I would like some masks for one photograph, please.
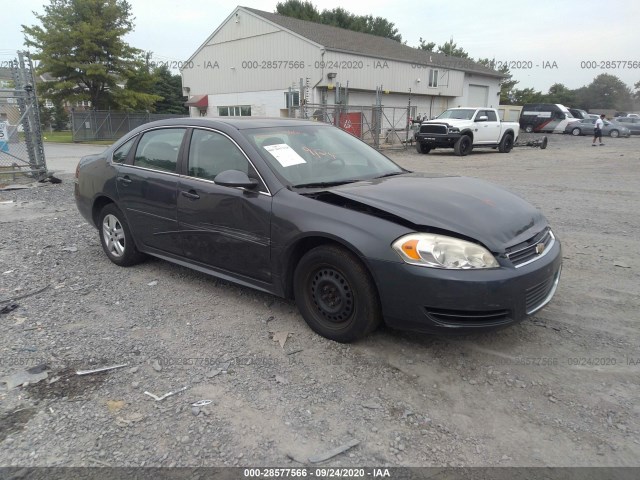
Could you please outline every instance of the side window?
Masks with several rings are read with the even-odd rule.
[[[143,135],[137,147],[134,162],[135,166],[170,172],[176,172],[177,161],[179,149],[186,129],[182,128],[168,128],[149,131]]]
[[[485,114],[488,116],[488,121],[490,122],[494,122],[498,121],[497,116],[495,112],[491,110],[487,110]]]
[[[112,161],[115,163],[123,163],[125,162],[129,152],[135,141],[137,137],[134,137],[128,141],[117,149],[112,156]]]
[[[227,170],[237,170],[245,173],[250,176],[255,176],[252,167],[245,157],[235,144],[225,136],[215,132],[204,130],[193,130],[189,152],[188,169],[188,173],[190,176],[212,180],[220,173]]]

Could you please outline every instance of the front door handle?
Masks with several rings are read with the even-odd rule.
[[[192,190],[188,191],[181,191],[181,194],[185,197],[189,199],[194,200],[200,199],[200,196],[194,191],[196,190]]]
[[[132,182],[132,180],[128,177],[130,176],[124,175],[126,176],[116,178],[119,180],[117,181],[119,181],[125,185],[131,184]]]

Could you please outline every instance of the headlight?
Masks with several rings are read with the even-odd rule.
[[[477,244],[455,238],[441,235],[421,233],[404,235],[391,245],[404,261],[409,264],[435,268],[450,269],[465,269],[498,268],[499,264],[491,253],[483,247]]]
[[[456,127],[449,127],[448,130],[449,133],[459,133],[460,131],[460,129]]]

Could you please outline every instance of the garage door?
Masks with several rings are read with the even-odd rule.
[[[469,107],[479,107],[488,106],[488,86],[473,85],[469,84],[469,96],[468,94],[469,101]]]

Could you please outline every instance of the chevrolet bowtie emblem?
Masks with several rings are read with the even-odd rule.
[[[542,254],[545,249],[545,245],[544,243],[540,243],[536,245],[536,252],[538,255]]]

